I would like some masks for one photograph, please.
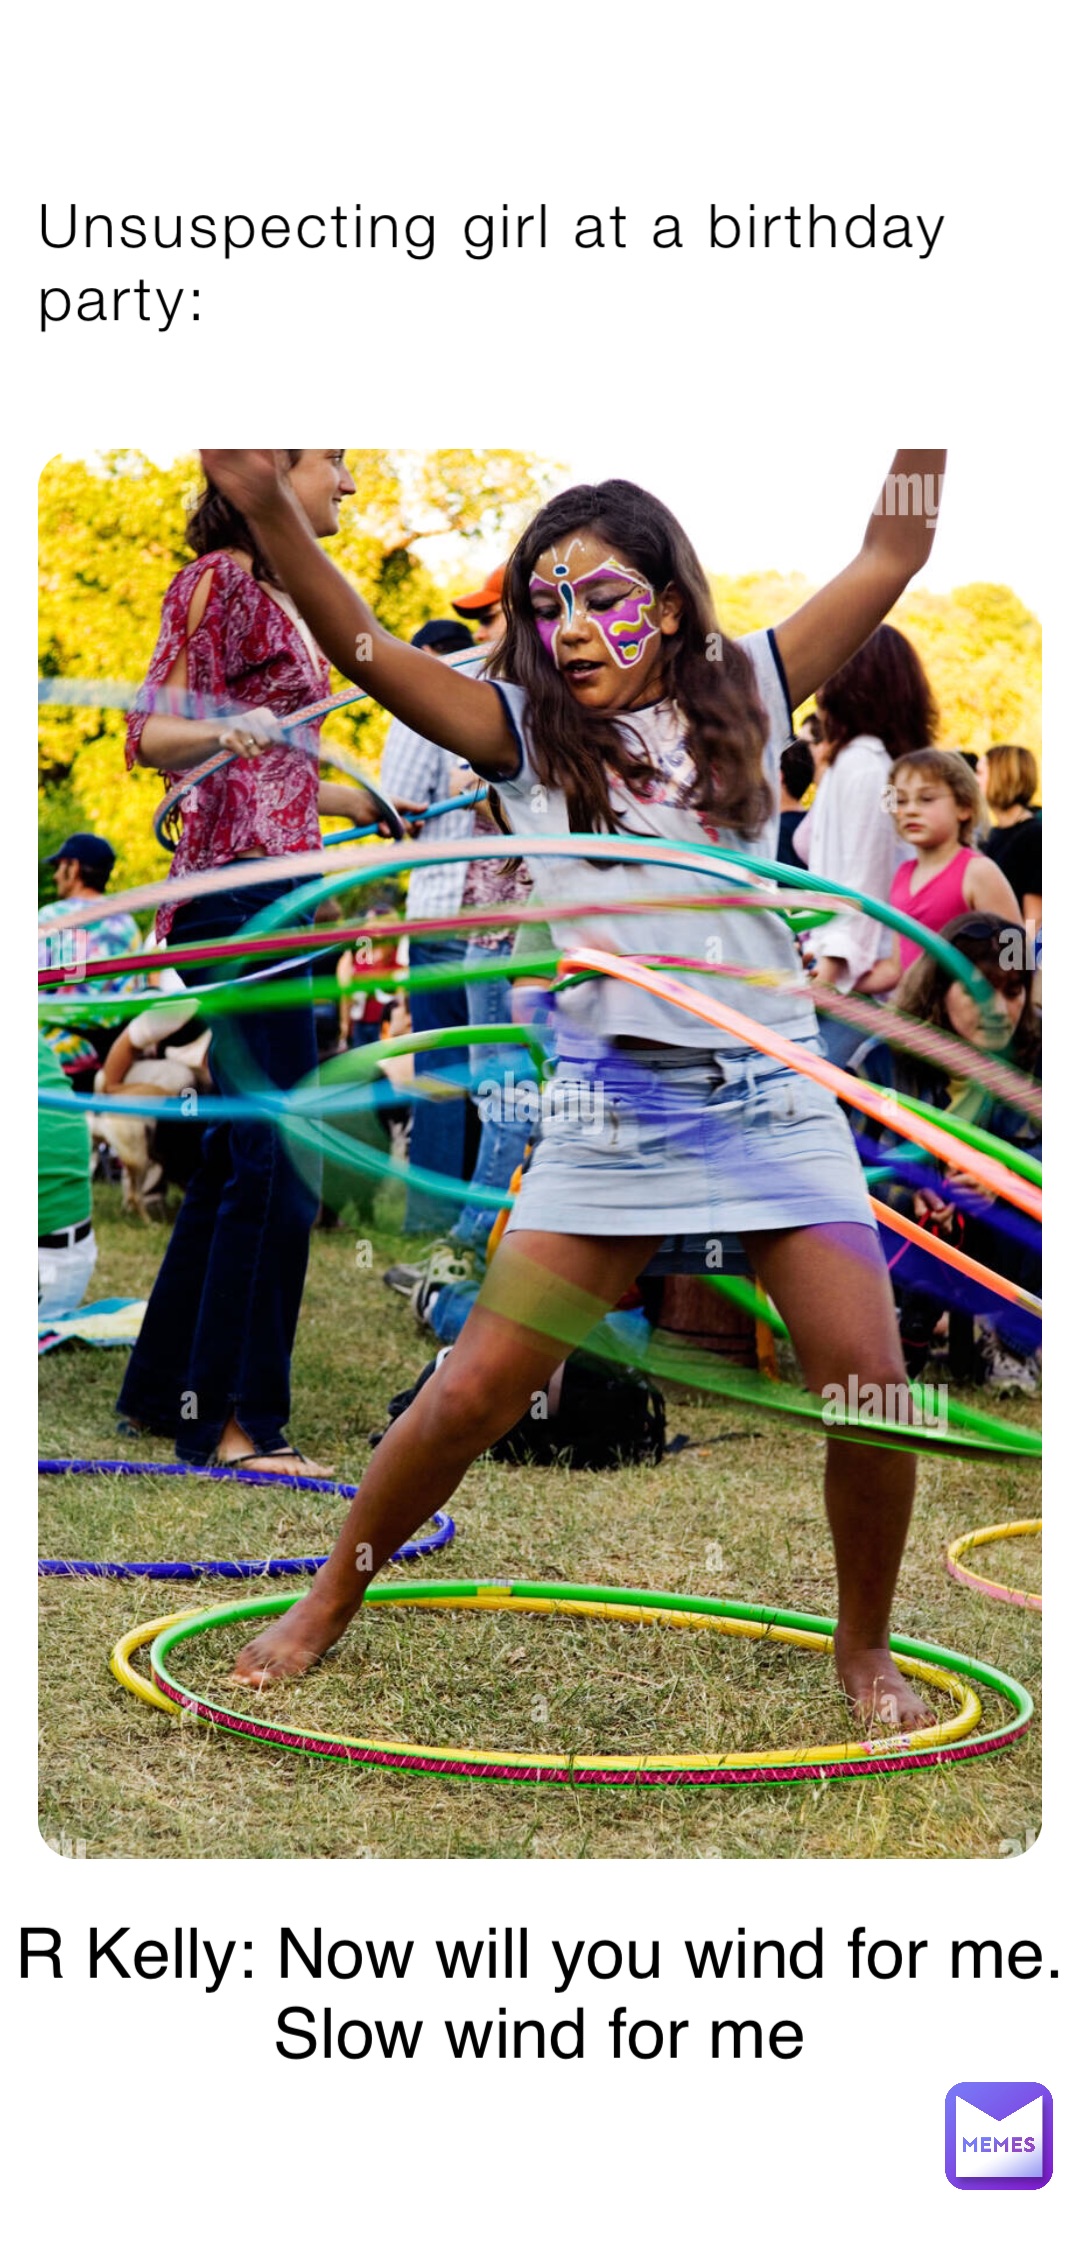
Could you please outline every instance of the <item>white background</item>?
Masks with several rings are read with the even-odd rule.
[[[848,560],[896,444],[950,442],[950,488],[929,584],[1010,581],[1050,627],[1045,777],[1052,865],[1074,717],[1064,686],[1073,554],[1062,189],[1047,160],[1075,131],[1064,111],[1063,10],[956,5],[662,8],[633,5],[493,11],[228,6],[53,8],[29,28],[9,146],[9,482],[14,507],[4,565],[11,642],[18,843],[6,860],[22,923],[31,910],[31,564],[36,476],[45,457],[128,443],[167,456],[198,440],[300,433],[356,444],[519,446],[658,486],[716,570],[801,567],[816,579]],[[151,2220],[166,2233],[427,2236],[761,2235],[772,2238],[1065,2236],[1074,2163],[1067,1943],[1074,1886],[1067,1598],[1073,1530],[1066,1416],[1066,1229],[1063,1179],[1047,1291],[1060,1310],[1050,1350],[1046,1831],[1031,1854],[997,1863],[157,1864],[61,1861],[38,1838],[34,1816],[32,1602],[26,1591],[10,1607],[5,1945],[14,1993],[6,2032],[30,2221],[43,2237],[128,2235]],[[588,2063],[451,2064],[440,2022],[471,2008],[426,1972],[431,1940],[529,1920],[534,1937],[526,2013],[564,2017],[542,1962],[545,1938],[661,1937],[665,1981],[590,1990]],[[304,212],[346,206],[438,213],[438,254],[425,264],[385,252],[69,258],[39,247],[39,206],[64,210]],[[1041,2079],[1058,2095],[1058,2177],[1040,2195],[955,2194],[942,2175],[943,2095],[956,2079]],[[946,216],[933,254],[652,252],[648,220],[679,211],[700,243],[709,208],[779,210],[813,201],[839,216],[868,208]],[[85,1980],[85,1928],[90,1922],[168,1938],[177,1924],[253,1942],[253,1978],[208,1997],[197,1988]],[[820,1921],[833,1967],[826,1986],[761,1983],[714,2005],[679,1967],[683,1934],[808,1935]],[[278,2059],[273,2022],[282,2003],[332,2004],[340,2015],[430,2017],[412,2067]],[[277,1988],[276,1927],[417,1940],[418,1957],[398,1997],[358,1982]],[[631,247],[601,256],[557,247],[470,264],[455,240],[467,213],[544,201],[555,246],[581,211],[625,210]],[[200,324],[37,327],[38,288],[139,279],[200,289]],[[954,1990],[942,1967],[952,1933],[1037,1939],[1060,1980]],[[793,2062],[710,2063],[701,2019],[732,2010],[803,2022],[807,2052]],[[604,2060],[605,2020],[619,2000],[636,2013],[695,2020],[694,2045],[678,2066]],[[844,1941],[855,1924],[932,1947],[917,1984],[849,1984]],[[29,1585],[31,1545],[29,1378],[8,1409],[10,1523]],[[17,1981],[16,1929],[26,1919],[64,1929],[66,1979]],[[1053,1113],[1068,1114],[1064,978],[1055,974],[1054,898],[1065,896],[1064,848],[1050,883],[1049,985],[1058,981]],[[9,1207],[30,1163],[30,1114],[5,1162]]]

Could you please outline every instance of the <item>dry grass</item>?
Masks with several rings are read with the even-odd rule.
[[[50,1581],[41,1584],[41,1824],[56,1845],[105,1856],[992,1856],[1011,1850],[1039,1825],[1037,1736],[1000,1758],[901,1778],[703,1794],[686,1789],[591,1792],[462,1782],[313,1763],[161,1717],[120,1691],[104,1666],[112,1641],[137,1620],[187,1605],[232,1601],[244,1587]],[[371,1611],[317,1673],[272,1695],[285,1721],[324,1729],[493,1747],[620,1752],[775,1746],[845,1737],[847,1720],[826,1658],[714,1636],[580,1620]],[[581,1581],[725,1595],[830,1614],[834,1606],[833,1564],[819,1496],[823,1443],[810,1430],[668,1389],[669,1431],[739,1438],[650,1467],[597,1476],[476,1464],[456,1499],[457,1543],[410,1574]],[[379,1271],[400,1252],[394,1189],[384,1190],[371,1270],[357,1269],[351,1234],[316,1234],[295,1366],[295,1433],[307,1448],[355,1480],[390,1393],[406,1384],[430,1352],[405,1306],[382,1287]],[[42,1480],[42,1552],[95,1558],[252,1557],[325,1550],[340,1519],[338,1501],[305,1493],[148,1479]],[[943,1545],[962,1529],[1038,1512],[1037,1478],[1030,1468],[939,1460],[925,1463],[896,1609],[897,1629],[988,1659],[1038,1690],[1040,1617],[986,1601],[950,1582],[940,1562]],[[70,1347],[42,1361],[41,1449],[48,1454],[121,1455],[111,1416],[121,1357]],[[121,1219],[111,1191],[99,1195],[99,1294],[146,1291],[163,1237]],[[176,1674],[222,1699],[237,1635],[228,1630],[179,1649]],[[1038,1585],[1038,1539],[1016,1539],[968,1557],[982,1573],[1031,1589]]]

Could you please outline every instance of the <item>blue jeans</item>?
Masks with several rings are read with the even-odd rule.
[[[202,1137],[199,1163],[181,1205],[119,1396],[117,1411],[175,1440],[178,1458],[201,1466],[212,1456],[230,1417],[235,1416],[259,1453],[281,1447],[290,1408],[290,1362],[306,1272],[309,1236],[319,1194],[298,1174],[275,1127],[255,1121],[211,1124]],[[266,1082],[288,1089],[316,1067],[316,1048],[312,1006],[303,1000],[311,974],[303,970],[288,978],[302,998],[297,1008],[239,1013],[216,1021],[209,1065],[215,1086],[221,1093],[240,1093]],[[182,943],[233,935],[256,913],[297,885],[290,882],[267,883],[197,898],[177,909],[171,940]],[[191,984],[208,980],[205,968],[190,970]]]
[[[465,1176],[467,1100],[462,1096],[436,1100],[418,1100],[414,1103],[409,1163],[461,1181]],[[465,988],[460,984],[438,989],[410,993],[411,1020],[414,1031],[467,1026],[469,1019]],[[406,1233],[446,1231],[454,1222],[462,1205],[456,1200],[442,1200],[410,1184],[407,1194],[404,1227]],[[464,938],[410,941],[410,968],[463,965],[468,947]],[[466,1072],[463,1052],[452,1049],[417,1055],[416,1070],[421,1075],[446,1075],[464,1084]]]
[[[478,1105],[482,1121],[480,1144],[471,1183],[504,1192],[521,1160],[532,1128],[528,1116],[518,1119],[514,1112],[514,1089],[518,1082],[535,1080],[527,1049],[517,1044],[483,1044],[468,1048],[474,1087],[490,1081],[496,1090]],[[469,1023],[474,1026],[510,1024],[512,983],[507,979],[491,979],[468,984],[466,990]],[[450,1236],[467,1247],[478,1249],[485,1244],[497,1212],[492,1206],[465,1203]],[[466,955],[466,965],[488,963],[511,952],[512,945],[509,939],[497,949],[470,943]]]
[[[824,1048],[825,1057],[838,1067],[847,1069],[854,1054],[872,1033],[862,1028],[849,1025],[822,1010],[818,1016],[818,1032]]]

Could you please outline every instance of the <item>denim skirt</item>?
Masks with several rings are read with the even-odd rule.
[[[836,1096],[798,1072],[748,1048],[581,1047],[563,1051],[545,1097],[540,1137],[509,1218],[510,1228],[596,1236],[692,1236],[702,1244],[702,1268],[711,1268],[706,1245],[720,1235],[838,1223],[876,1224],[851,1131]],[[801,1041],[809,1054],[821,1054],[819,1039]]]

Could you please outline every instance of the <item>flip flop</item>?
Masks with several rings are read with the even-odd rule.
[[[294,1459],[297,1463],[295,1474],[282,1470],[281,1479],[295,1479],[301,1476],[317,1479],[327,1478],[326,1471],[294,1446],[285,1446],[277,1452],[254,1451],[225,1459],[215,1452],[207,1463],[212,1467],[252,1470],[257,1465],[267,1472],[275,1472],[273,1461],[279,1459]]]

